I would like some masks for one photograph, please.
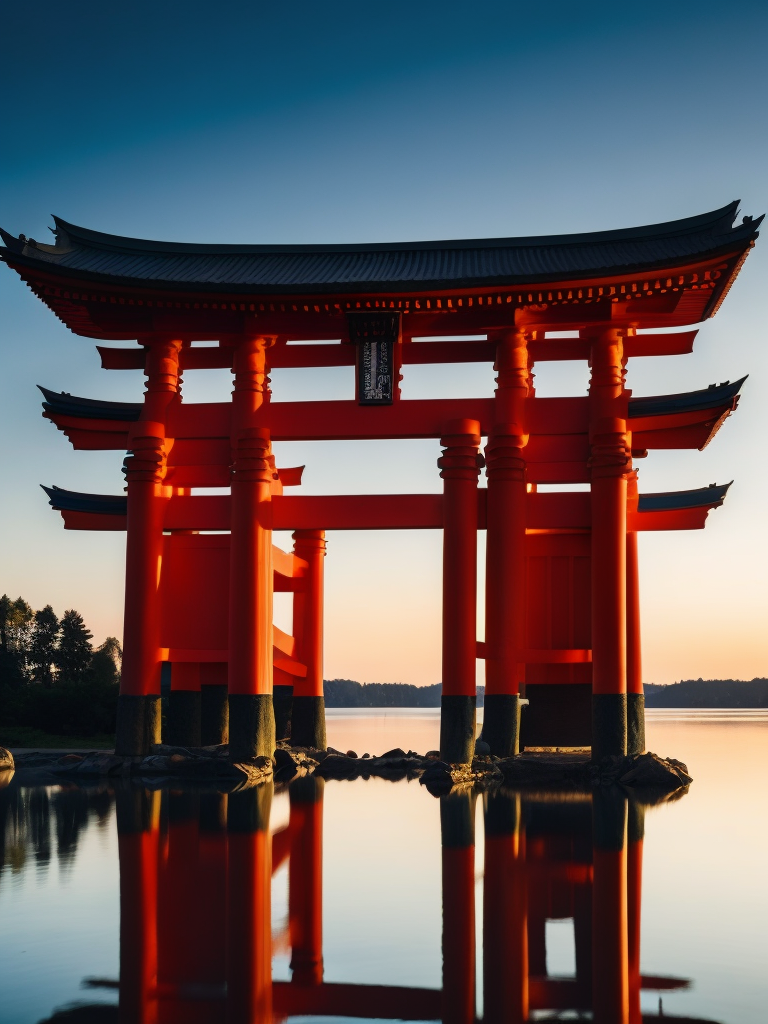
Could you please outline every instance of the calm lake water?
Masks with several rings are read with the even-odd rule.
[[[12,781],[0,794],[0,1024],[36,1024],[41,1021],[189,1024],[386,1019],[509,1022],[588,1019],[635,1022],[660,1018],[758,1024],[768,1017],[768,712],[654,711],[649,713],[648,749],[685,761],[695,781],[682,799],[645,809],[620,799],[509,793],[494,797],[434,799],[417,781],[315,781],[224,796],[211,789],[154,792],[102,785],[24,788]],[[329,712],[329,743],[375,754],[397,745],[423,752],[437,745],[439,724],[436,711]]]

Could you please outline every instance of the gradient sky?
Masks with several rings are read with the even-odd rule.
[[[214,3],[133,0],[130,4],[43,1],[2,7],[3,66],[0,225],[44,240],[52,213],[95,230],[180,241],[269,243],[385,241],[580,232],[660,222],[705,212],[740,197],[744,214],[767,211],[766,143],[768,7],[764,2],[619,4],[551,2],[352,2]],[[690,390],[750,373],[739,409],[704,452],[656,452],[640,464],[640,490],[680,489],[735,479],[728,500],[702,531],[641,536],[645,680],[659,682],[698,676],[747,678],[768,674],[768,544],[766,540],[768,407],[766,340],[768,238],[761,238],[716,318],[703,325],[693,356],[631,361],[628,380],[636,395]],[[2,481],[0,591],[23,595],[36,607],[79,608],[99,640],[121,632],[124,534],[65,533],[37,484],[117,494],[123,486],[119,453],[76,453],[41,413],[36,383],[88,397],[139,400],[143,378],[138,372],[104,373],[91,341],[73,336],[4,266],[0,271]],[[424,684],[440,681],[440,536],[436,533],[331,534],[327,562],[326,676]],[[305,493],[438,491],[437,441],[277,445],[281,465],[306,464]],[[468,364],[433,375],[430,367],[406,367],[403,397],[489,395],[494,383],[490,367]],[[274,398],[352,397],[351,368],[278,372],[273,375]],[[586,363],[537,366],[538,395],[584,394]],[[224,400],[230,388],[228,372],[187,373],[186,400]],[[281,595],[276,621],[285,627],[286,607]]]

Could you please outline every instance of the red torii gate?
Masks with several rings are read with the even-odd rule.
[[[140,241],[90,231],[57,220],[55,246],[3,234],[2,256],[72,330],[87,337],[140,340],[138,349],[99,349],[107,369],[144,368],[148,387],[141,406],[96,402],[46,392],[46,412],[78,448],[126,450],[127,499],[52,492],[70,528],[127,528],[126,620],[117,750],[142,755],[157,738],[160,667],[175,649],[177,665],[227,665],[231,753],[238,758],[273,751],[273,665],[294,678],[294,741],[323,744],[321,586],[324,531],[342,523],[362,528],[435,527],[444,529],[442,755],[454,763],[470,759],[475,731],[475,659],[486,657],[485,737],[498,754],[518,750],[520,685],[545,687],[566,674],[591,690],[590,738],[595,755],[642,750],[643,722],[633,540],[646,515],[670,529],[702,524],[707,509],[721,503],[725,489],[633,498],[632,461],[654,448],[703,447],[734,405],[740,382],[682,395],[633,400],[623,381],[628,357],[690,352],[696,332],[638,333],[696,323],[714,314],[757,236],[757,220],[734,226],[736,203],[710,214],[646,228],[560,237],[360,246],[204,246]],[[276,471],[270,448],[272,440],[440,438],[443,496],[313,498],[282,495],[282,486],[298,483],[298,471]],[[590,621],[580,645],[551,638],[537,646],[530,641],[545,613],[531,612],[532,564],[564,557],[581,569],[570,581],[571,607],[589,595]],[[462,362],[492,359],[499,374],[493,399],[401,401],[399,369],[410,363]],[[272,403],[267,385],[270,367],[357,365],[356,402]],[[226,640],[206,649],[161,642],[174,617],[166,597],[202,592],[214,572],[219,611],[228,592]],[[537,399],[531,371],[538,359],[585,359],[592,366],[589,396],[569,399]],[[228,366],[235,376],[231,403],[189,405],[180,401],[181,372]],[[271,607],[275,580],[299,593],[299,628],[292,640],[273,631]],[[487,528],[486,636],[479,649],[475,633],[476,531]],[[185,695],[183,721],[195,723],[199,669],[186,669]],[[192,592],[185,560],[205,550],[219,568],[202,571]],[[297,531],[294,558],[274,552],[270,532],[279,528]],[[590,494],[537,494],[538,484],[590,483]],[[229,531],[228,543],[176,534],[203,530]],[[478,334],[486,341],[418,342],[417,338]],[[190,488],[228,485],[230,496],[191,495]],[[487,490],[477,492],[484,435]],[[566,632],[568,612],[546,612]],[[632,613],[627,628],[627,551]],[[343,344],[293,345],[309,337]],[[209,651],[196,659],[178,651]],[[218,346],[196,347],[212,337]]]

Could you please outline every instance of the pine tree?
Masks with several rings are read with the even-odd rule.
[[[47,605],[41,610],[34,612],[34,629],[30,640],[29,655],[30,665],[33,677],[36,681],[48,686],[52,685],[53,677],[52,668],[57,656],[57,642],[59,634],[59,621],[51,606]]]
[[[60,636],[57,652],[56,663],[64,679],[70,681],[75,682],[80,680],[90,665],[92,654],[92,634],[87,628],[81,615],[73,609],[64,612],[60,626]]]

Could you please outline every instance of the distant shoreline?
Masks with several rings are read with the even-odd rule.
[[[674,709],[768,709],[768,678],[756,678],[748,681],[736,680],[686,680],[666,685],[650,683],[645,685],[646,707]],[[441,683],[418,687],[412,684],[392,683],[362,683],[346,679],[324,680],[325,703],[327,708],[436,708],[440,707]],[[484,707],[484,686],[477,687],[478,707]]]

